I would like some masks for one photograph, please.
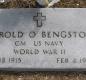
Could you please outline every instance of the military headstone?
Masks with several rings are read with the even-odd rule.
[[[16,70],[14,69],[23,70],[65,70],[72,69],[70,70],[78,69],[82,69],[80,70],[86,69],[86,9],[76,9],[70,8],[66,9],[58,8],[60,9],[44,8],[40,9],[36,8],[38,9],[0,9],[0,69],[9,70]]]

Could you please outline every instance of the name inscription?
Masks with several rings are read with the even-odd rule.
[[[42,31],[40,35],[41,38],[64,38],[62,39],[67,38],[86,38],[86,32],[81,31],[79,32],[75,31],[71,32],[73,31],[62,31],[58,32],[57,30],[57,32],[51,31]],[[22,38],[27,34],[24,32],[21,31],[17,32],[0,32],[0,38]],[[32,32],[28,32],[27,36],[28,34],[28,37],[33,38],[36,36],[36,32],[34,31],[30,31]]]

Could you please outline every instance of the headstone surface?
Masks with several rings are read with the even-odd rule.
[[[49,70],[76,69],[86,69],[86,9],[75,9],[71,8],[65,9],[51,9],[53,8],[46,9],[48,8],[44,9],[43,8],[41,9],[0,9],[0,69],[7,69],[9,70],[14,69],[18,69],[25,70],[23,69],[34,70]]]

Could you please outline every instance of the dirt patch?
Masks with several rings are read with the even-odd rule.
[[[57,7],[62,8],[86,8],[86,0],[60,0],[59,2],[54,4],[52,7],[55,8]]]
[[[0,4],[0,8],[32,8],[36,7],[36,1],[34,0],[26,0],[28,1],[20,0],[10,0],[12,1],[1,3]]]
[[[27,72],[15,73],[9,72],[11,73],[8,72],[6,73],[0,73],[0,80],[86,80],[86,72]]]
[[[38,7],[38,3],[37,5],[36,0],[26,0],[28,1],[22,0],[18,0],[14,1],[16,0],[12,0],[8,2],[0,3],[0,8],[33,8],[40,7],[39,5]],[[86,8],[86,0],[61,0],[57,3],[56,3],[52,6],[51,7],[55,8],[59,7],[60,8]]]

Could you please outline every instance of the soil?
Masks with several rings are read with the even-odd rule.
[[[0,3],[0,8],[34,8],[43,7],[45,6],[41,6],[35,1],[37,0],[25,0],[27,1],[23,0],[18,0],[14,1],[16,0],[12,0],[8,2]],[[55,8],[86,8],[86,0],[61,0],[57,3],[56,3],[52,6],[50,7]]]
[[[86,72],[20,72],[16,73],[12,72],[2,72],[4,73],[0,73],[0,80],[86,80]]]
[[[60,0],[59,2],[54,4],[52,7],[55,8],[59,7],[60,8],[86,8],[86,0]]]

